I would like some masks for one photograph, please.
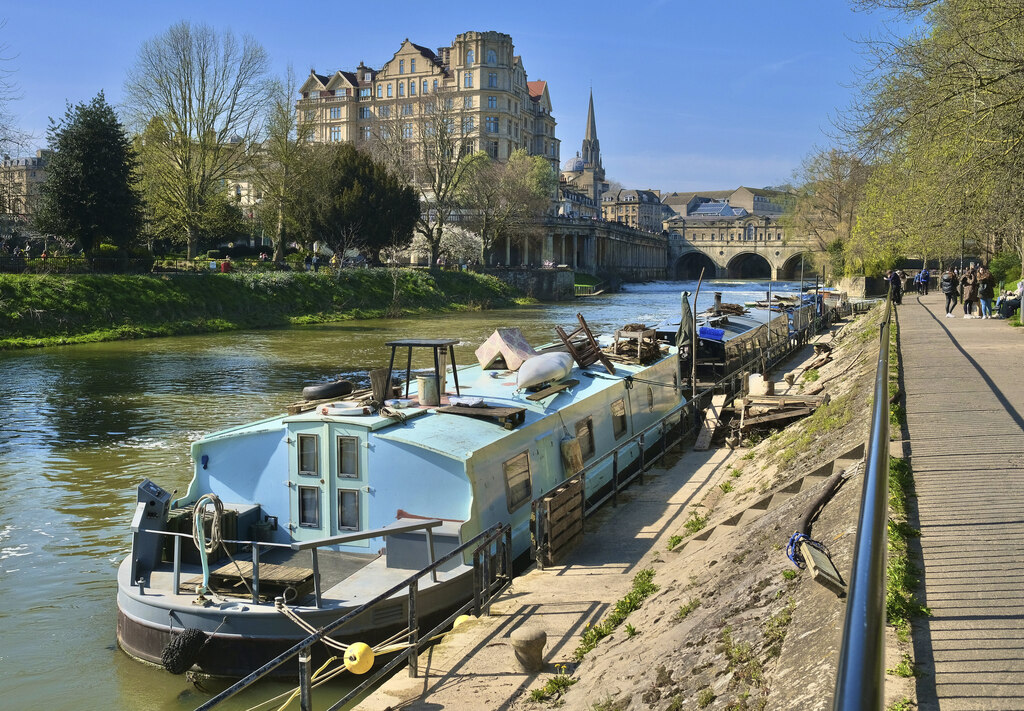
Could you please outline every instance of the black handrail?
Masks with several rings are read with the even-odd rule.
[[[888,502],[889,446],[889,426],[890,420],[888,387],[889,373],[890,322],[892,313],[892,296],[890,292],[880,326],[880,341],[871,416],[871,426],[866,455],[866,467],[845,618],[833,703],[834,711],[875,711],[884,707],[885,651],[884,641]]]

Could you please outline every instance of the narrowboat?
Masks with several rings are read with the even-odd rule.
[[[574,359],[567,380],[534,394],[518,387],[517,373],[509,369],[517,343],[505,359],[481,358],[475,365],[455,365],[454,341],[400,341],[410,351],[398,397],[379,407],[348,401],[302,408],[209,434],[191,443],[191,484],[178,496],[148,479],[140,484],[132,527],[132,550],[118,569],[118,643],[130,656],[179,672],[189,669],[216,676],[243,677],[318,629],[330,624],[499,524],[509,524],[512,553],[519,558],[531,550],[531,502],[571,476],[579,458],[586,468],[585,494],[591,501],[609,489],[613,474],[640,462],[640,447],[659,447],[658,439],[633,436],[658,423],[677,424],[685,401],[675,346],[661,346],[653,360],[582,366]],[[418,584],[416,615],[437,620],[473,596],[473,562],[469,551],[457,554]],[[397,593],[345,623],[334,637],[343,642],[381,644],[402,634],[410,613],[407,597]],[[434,347],[435,381],[416,379],[409,371],[414,344]],[[564,456],[564,442],[574,440],[577,458]],[[558,343],[549,350],[573,350]],[[182,650],[185,637],[196,643]],[[390,382],[396,345],[392,344]]]

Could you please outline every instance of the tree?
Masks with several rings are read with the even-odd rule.
[[[267,53],[249,36],[239,43],[230,32],[219,35],[209,26],[182,22],[143,44],[135,64],[129,71],[125,87],[127,108],[138,131],[146,131],[144,163],[148,200],[160,203],[156,209],[187,245],[189,259],[195,257],[205,215],[211,203],[224,192],[225,182],[241,177],[249,161],[248,149],[258,143],[260,128],[259,118],[267,100]]]
[[[477,232],[481,240],[479,259],[485,264],[488,250],[505,239],[525,236],[538,229],[537,218],[550,209],[557,185],[557,177],[548,161],[543,156],[531,156],[521,149],[513,152],[506,163],[499,163],[483,153],[478,154],[468,165],[467,177],[460,186],[461,205],[464,210],[463,224]]]
[[[309,158],[308,144],[314,128],[301,112],[296,118],[294,99],[297,92],[294,75],[290,67],[283,81],[275,81],[272,85],[264,140],[253,156],[252,166],[252,183],[263,194],[258,210],[262,221],[273,228],[274,261],[283,261],[288,227],[297,227],[294,206]]]
[[[372,129],[371,151],[373,155],[416,192],[420,203],[420,213],[415,229],[424,239],[430,251],[430,263],[435,264],[440,256],[442,241],[447,227],[460,207],[460,188],[476,158],[474,153],[480,128],[474,124],[472,116],[455,105],[454,91],[441,88],[432,93],[388,107],[384,116],[379,115]]]
[[[348,143],[330,143],[311,146],[308,167],[298,188],[295,200],[296,218],[301,231],[309,242],[321,241],[341,255],[352,249],[361,250],[373,263],[379,263],[381,249],[399,249],[410,243],[414,226],[419,216],[419,205],[415,192],[378,162]]]
[[[90,103],[67,107],[64,118],[58,123],[51,121],[49,132],[49,146],[52,152],[47,169],[47,177],[41,189],[41,199],[35,219],[36,227],[41,231],[73,238],[87,254],[104,241],[123,248],[133,245],[138,237],[142,221],[141,199],[136,189],[138,162],[130,141],[112,109],[101,91]]]

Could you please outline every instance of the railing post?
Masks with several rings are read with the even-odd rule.
[[[322,603],[321,592],[321,583],[318,562],[317,548],[313,547],[311,551],[313,578],[314,587],[315,607],[319,609]]]
[[[426,529],[426,535],[428,550],[428,564],[433,564],[435,560],[435,551],[433,534],[432,529],[428,528]],[[437,569],[435,568],[431,570],[431,578],[434,583],[438,583],[437,573]]]
[[[299,658],[300,711],[313,711],[312,698],[311,669],[311,651],[307,649],[300,652]]]
[[[181,568],[180,564],[181,560],[181,536],[173,536],[174,541],[173,546],[173,590],[175,595],[179,594],[180,588],[180,582]]]
[[[473,584],[474,606],[474,615],[479,618],[481,615],[481,577],[480,572],[481,568],[480,559],[480,553],[479,548],[474,551],[473,562]]]
[[[639,438],[639,482],[642,486],[644,483],[644,473],[646,465],[645,438],[645,435],[643,432]]]
[[[418,644],[419,638],[417,608],[417,603],[418,581],[414,579],[409,583],[409,591],[408,606],[409,610],[408,621],[410,633],[409,639],[410,643],[408,654],[409,676],[415,679],[418,675]]]
[[[510,584],[513,577],[512,539],[511,541],[511,526],[507,526],[504,531],[503,535],[504,543],[504,549],[506,573],[509,582]]]
[[[483,582],[482,589],[482,595],[483,615],[490,617],[491,591],[491,587],[490,542],[487,542],[482,554],[482,578]]]
[[[613,453],[613,475],[612,479],[613,487],[613,507],[617,507],[618,481],[618,450],[616,449]]]
[[[252,549],[252,600],[253,604],[259,604],[259,543],[253,540]]]

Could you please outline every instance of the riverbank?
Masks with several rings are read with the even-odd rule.
[[[525,301],[518,291],[494,277],[467,272],[402,269],[345,269],[340,272],[298,273],[287,272],[184,275],[0,275],[0,350],[80,343],[251,329],[286,327],[290,325],[397,316],[423,313],[510,307]]]
[[[820,386],[832,400],[813,415],[746,449],[684,452],[677,461],[652,469],[644,486],[631,486],[617,508],[605,507],[588,524],[585,539],[566,565],[528,571],[492,608],[493,615],[461,626],[420,658],[421,679],[398,674],[357,707],[364,711],[499,708],[523,711],[554,707],[592,711],[711,709],[829,709],[845,603],[787,560],[786,543],[806,509],[822,491],[821,465],[836,461],[850,479],[821,513],[811,535],[827,544],[840,571],[850,569],[864,465],[842,457],[865,441],[876,358],[879,308],[822,338],[833,348],[834,361],[798,379],[790,392],[803,394]],[[512,632],[525,625],[546,631],[545,668],[538,674],[523,673],[507,643]],[[640,572],[652,571],[655,590],[589,651],[590,630],[607,627],[603,622],[628,599]],[[896,667],[909,647],[891,631],[886,668]],[[912,680],[890,677],[889,700],[913,696]],[[788,390],[780,371],[774,373],[779,394]],[[798,368],[799,358],[785,368]]]

